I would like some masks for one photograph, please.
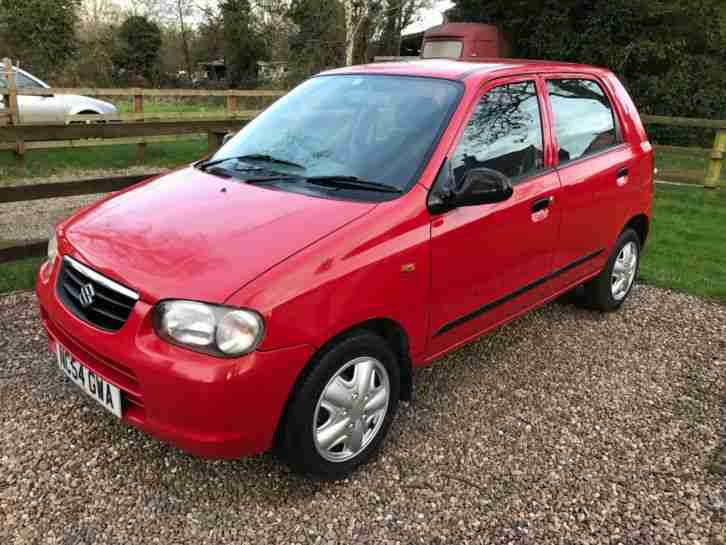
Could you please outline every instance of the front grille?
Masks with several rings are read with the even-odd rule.
[[[65,256],[62,261],[56,287],[57,294],[64,305],[78,318],[104,330],[113,331],[119,330],[127,320],[138,298],[138,294],[126,287],[113,281],[72,259]]]

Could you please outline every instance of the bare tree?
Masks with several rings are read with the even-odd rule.
[[[194,15],[196,7],[192,0],[175,0],[176,8],[184,57],[187,70],[187,77],[192,77],[193,69],[189,45],[189,41],[187,31],[187,27],[185,19]]]
[[[384,54],[396,56],[400,54],[401,40],[404,29],[418,20],[423,10],[432,8],[434,4],[433,0],[387,0],[384,9],[379,19],[378,34],[378,39],[381,44],[381,54]]]
[[[433,6],[433,0],[342,0],[345,8],[346,40],[346,65],[351,65],[356,57],[355,52],[356,43],[366,43],[376,35],[383,43],[384,49],[391,54],[397,54],[400,49],[401,35],[404,29],[416,20],[422,10]],[[365,29],[367,34],[364,38],[358,35]]]
[[[356,39],[359,31],[370,15],[372,4],[377,0],[343,0],[343,4],[345,12],[345,23],[346,27],[345,42],[345,64],[348,66],[353,65]]]

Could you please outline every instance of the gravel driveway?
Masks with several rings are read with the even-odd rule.
[[[416,400],[403,405],[381,456],[350,479],[336,483],[316,482],[294,475],[272,457],[216,462],[197,460],[121,424],[58,375],[40,332],[32,294],[20,292],[0,300],[0,544],[10,544],[265,543],[415,543],[438,544],[489,543],[683,543],[726,544],[726,307],[640,285],[621,313],[602,316],[563,302],[550,305],[416,373]]]

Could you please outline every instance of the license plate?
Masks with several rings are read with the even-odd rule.
[[[120,419],[122,415],[121,404],[121,394],[120,389],[109,383],[75,359],[72,354],[65,349],[62,345],[57,344],[57,359],[60,370],[73,382],[81,388],[110,412]]]

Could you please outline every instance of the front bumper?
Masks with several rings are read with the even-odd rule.
[[[138,300],[125,325],[117,332],[106,332],[79,320],[60,303],[55,292],[55,282],[59,266],[45,263],[39,272],[36,287],[42,323],[49,337],[50,349],[54,352],[58,341],[86,366],[123,391],[123,420],[153,436],[169,442],[194,455],[211,458],[232,458],[264,452],[272,446],[275,431],[286,402],[300,373],[313,354],[312,346],[300,346],[264,352],[258,351],[236,359],[221,359],[194,352],[166,343],[155,334],[150,319],[151,305]]]

